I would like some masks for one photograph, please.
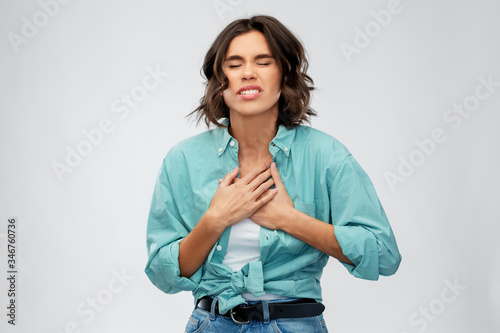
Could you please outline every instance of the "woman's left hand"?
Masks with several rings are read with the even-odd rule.
[[[274,161],[271,165],[271,176],[274,180],[275,186],[278,192],[271,200],[255,212],[248,218],[263,227],[273,230],[280,230],[280,223],[284,222],[289,211],[294,208],[293,203],[286,190]],[[268,191],[271,191],[275,189],[268,189],[263,195]]]
[[[274,198],[252,214],[249,218],[250,219],[263,227],[273,230],[280,230],[280,222],[286,221],[287,212],[294,208],[293,203],[286,190],[274,161],[271,165],[271,176],[275,182],[275,187],[278,191]],[[272,191],[275,189],[269,189],[261,195],[265,195],[268,191]],[[235,177],[234,182],[241,180]]]

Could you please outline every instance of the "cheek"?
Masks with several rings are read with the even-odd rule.
[[[274,82],[274,91],[278,98],[281,94],[281,79],[279,79]]]
[[[226,103],[226,104],[230,103],[230,102],[232,98],[232,96],[230,88],[229,88],[225,90],[224,90],[222,95],[224,100]]]
[[[234,86],[233,82],[235,81],[230,75],[229,77],[226,73],[227,81],[228,79],[227,89],[223,91],[223,96],[227,96],[227,97],[231,96],[232,92],[233,90],[234,92]]]
[[[272,78],[273,85],[276,91],[279,92],[281,91],[281,82],[282,78],[281,73],[278,69],[276,72],[271,75],[271,80]]]

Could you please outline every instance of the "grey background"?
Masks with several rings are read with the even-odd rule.
[[[146,221],[154,184],[162,159],[173,143],[207,129],[183,117],[195,107],[204,90],[200,70],[205,52],[219,31],[233,19],[260,13],[276,16],[303,40],[311,62],[310,73],[318,87],[312,102],[320,117],[313,118],[312,126],[331,134],[347,146],[371,178],[392,225],[404,260],[396,275],[373,282],[353,278],[335,259],[329,261],[322,278],[326,321],[330,332],[389,333],[436,332],[499,332],[500,325],[494,314],[500,313],[500,279],[498,234],[499,138],[500,87],[496,87],[457,128],[443,117],[454,104],[472,100],[480,77],[500,82],[499,1],[400,0],[399,13],[391,15],[391,22],[373,31],[370,43],[348,59],[341,50],[341,45],[355,45],[356,29],[377,28],[372,11],[386,10],[391,1],[184,1],[69,1],[63,4],[55,1],[1,1],[0,6],[0,149],[0,268],[1,332],[182,332],[193,305],[190,293],[166,295],[151,284],[144,273],[146,261]],[[8,217],[17,216],[18,291],[16,327],[7,324],[6,238]],[[114,126],[79,164],[59,179],[53,169],[54,162],[64,164],[68,147],[74,149],[86,139],[82,131],[96,129],[104,118]],[[415,140],[429,139],[436,128],[441,128],[447,139],[415,167],[412,174],[391,188],[385,174],[398,172],[399,159],[418,155]],[[123,95],[139,90],[148,68],[158,68],[169,75],[127,114],[113,112],[112,103]],[[41,25],[26,35],[26,20]],[[43,4],[50,3],[52,16],[43,13]],[[464,286],[452,293],[449,283]],[[128,277],[117,281],[117,271]]]

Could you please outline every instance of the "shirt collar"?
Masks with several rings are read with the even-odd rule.
[[[280,124],[276,135],[270,143],[270,147],[275,146],[282,150],[284,154],[288,157],[289,156],[292,144],[295,137],[296,127],[288,129],[284,125]],[[228,130],[229,118],[225,118],[220,122],[227,127],[216,127],[213,131],[214,136],[217,147],[219,157],[224,153],[229,143],[232,139],[236,141],[229,133]]]

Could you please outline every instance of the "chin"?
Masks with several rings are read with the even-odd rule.
[[[268,110],[264,110],[260,109],[259,110],[251,109],[252,110],[247,109],[241,110],[241,109],[237,111],[234,112],[243,116],[249,116],[247,117],[261,115],[269,112]]]
[[[276,106],[272,105],[247,105],[249,106],[244,106],[233,109],[236,113],[246,116],[252,116],[267,113],[271,113],[273,108]]]

